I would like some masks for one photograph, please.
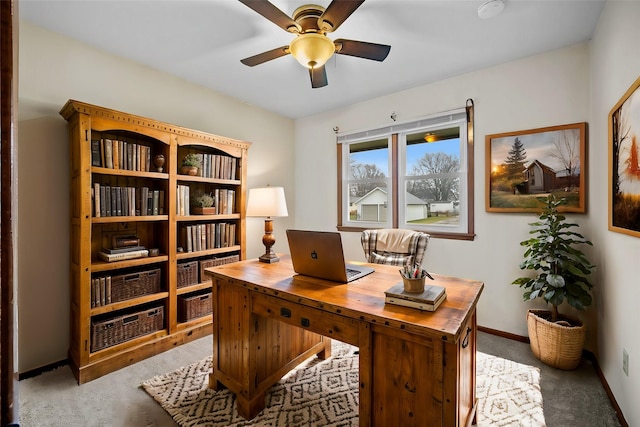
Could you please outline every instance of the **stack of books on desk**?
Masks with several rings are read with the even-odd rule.
[[[401,281],[385,291],[385,301],[386,303],[398,305],[415,308],[425,311],[435,311],[438,307],[446,298],[446,290],[444,287],[432,285],[427,285],[422,293],[409,293],[404,291],[404,284]]]

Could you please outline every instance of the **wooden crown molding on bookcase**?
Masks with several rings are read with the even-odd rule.
[[[250,148],[250,142],[235,139],[186,128],[135,115],[122,112],[74,100],[69,100],[59,113],[68,121],[71,116],[74,112],[83,113],[98,117],[102,117],[136,126],[144,127],[174,134],[189,138],[199,139],[210,143],[224,145],[225,151],[229,152],[229,146],[235,146],[238,150],[229,154],[239,155],[241,150]]]

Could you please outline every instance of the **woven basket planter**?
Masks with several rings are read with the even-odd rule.
[[[531,348],[535,356],[544,363],[553,367],[565,370],[572,370],[577,368],[581,361],[581,357],[585,339],[585,328],[582,323],[574,319],[570,319],[572,324],[577,324],[580,326],[567,326],[546,320],[545,317],[550,317],[550,312],[543,310],[529,310],[527,314],[527,325]]]

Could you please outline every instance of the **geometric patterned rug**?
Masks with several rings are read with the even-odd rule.
[[[157,376],[145,381],[141,385],[173,418],[181,427],[202,426],[218,427],[271,426],[320,426],[345,427],[358,425],[358,359],[357,348],[333,339],[331,359],[323,360],[314,357],[291,371],[266,393],[266,408],[250,422],[237,415],[234,395],[228,390],[214,391],[208,388],[208,380],[211,364],[211,357],[169,373]],[[477,352],[477,368],[478,426],[512,426],[541,427],[545,426],[539,382],[539,370],[533,367]]]

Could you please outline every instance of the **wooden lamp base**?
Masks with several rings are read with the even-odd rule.
[[[270,217],[265,220],[265,233],[262,239],[262,241],[265,247],[265,253],[258,258],[260,262],[269,263],[274,263],[279,262],[279,258],[273,250],[272,248],[275,243],[275,238],[273,235],[273,221]]]

